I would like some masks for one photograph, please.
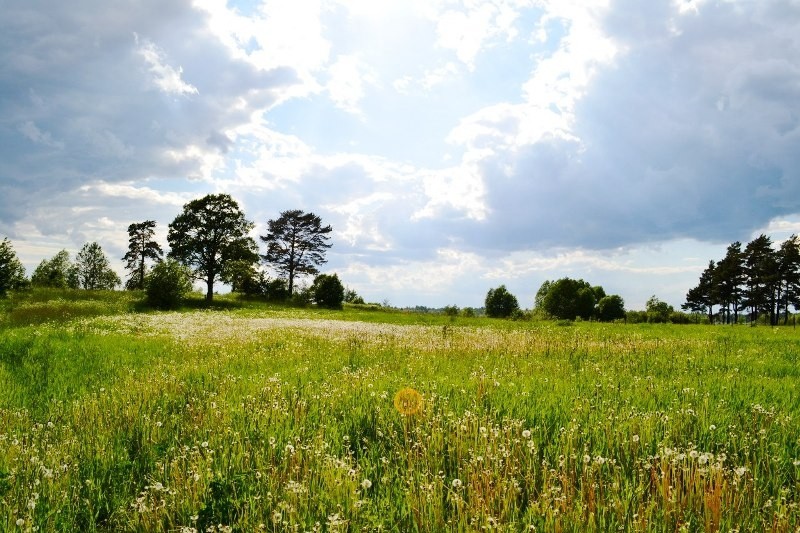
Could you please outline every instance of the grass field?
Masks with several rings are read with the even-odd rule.
[[[792,328],[641,325],[497,321],[357,310],[338,312],[286,308],[222,301],[214,310],[188,309],[173,313],[137,312],[136,298],[116,292],[77,301],[73,294],[52,294],[3,302],[0,324],[0,531],[530,531],[800,531],[800,332]]]

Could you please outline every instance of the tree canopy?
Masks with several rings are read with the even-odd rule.
[[[329,235],[332,231],[331,225],[323,226],[320,217],[312,213],[306,213],[300,210],[289,210],[281,213],[278,219],[268,221],[268,233],[260,238],[267,246],[267,253],[261,256],[263,260],[288,280],[288,288],[290,295],[294,288],[295,278],[300,275],[315,275],[319,273],[318,266],[326,262],[325,253],[332,245],[328,243]]]
[[[126,288],[130,290],[145,289],[146,261],[151,260],[155,262],[160,262],[163,255],[163,251],[160,245],[153,240],[156,221],[148,220],[143,222],[130,224],[128,228],[129,240],[129,249],[122,259],[127,262],[125,268],[131,271],[130,276],[126,283]]]
[[[258,259],[255,241],[248,235],[254,224],[246,219],[238,204],[229,194],[210,194],[202,198],[194,200],[184,205],[182,213],[170,224],[167,238],[171,249],[168,255],[193,269],[194,277],[205,282],[207,287],[206,300],[212,302],[214,282],[218,280],[227,281],[225,268],[229,262],[240,260],[254,262]]]

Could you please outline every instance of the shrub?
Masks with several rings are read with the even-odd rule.
[[[321,274],[316,277],[311,288],[313,299],[320,307],[331,309],[341,309],[345,295],[345,291],[344,287],[336,274],[329,275]]]
[[[179,306],[185,295],[192,290],[191,276],[187,267],[172,259],[168,259],[152,267],[152,271],[146,276],[145,282],[147,303],[153,307],[160,309],[173,309]]]

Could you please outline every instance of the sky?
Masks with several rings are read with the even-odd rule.
[[[678,308],[710,259],[723,258],[727,244],[767,233],[778,243],[800,229],[800,0],[115,0],[0,0],[0,237],[7,235],[28,272],[63,248],[75,254],[85,242],[98,241],[122,276],[128,224],[155,219],[158,238],[165,249],[167,227],[188,201],[210,193],[230,193],[255,225],[253,236],[266,234],[267,221],[292,208],[316,213],[335,230],[323,273],[335,273],[367,300],[399,306],[482,306],[488,289],[504,284],[527,309],[542,281],[578,277],[624,298],[627,308],[641,309],[652,294]]]

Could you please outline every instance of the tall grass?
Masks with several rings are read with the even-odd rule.
[[[482,529],[556,531],[796,531],[800,524],[799,336],[793,329],[644,326],[492,322],[497,328],[466,320],[440,325],[386,324],[329,320],[340,315],[292,309],[245,309],[108,316],[0,330],[0,530],[89,531],[478,531]],[[408,386],[422,393],[421,412],[404,416],[394,408],[394,394]]]

